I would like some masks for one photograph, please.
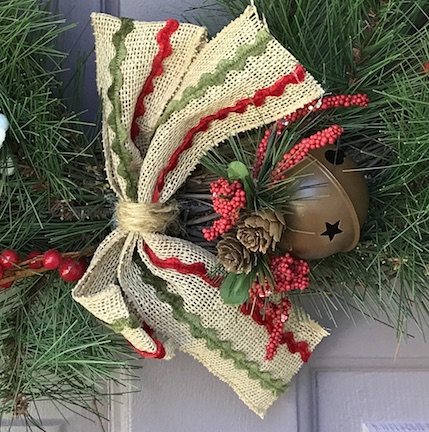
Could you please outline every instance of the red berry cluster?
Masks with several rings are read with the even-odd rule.
[[[252,303],[256,301],[257,303],[261,298],[263,302],[265,300],[264,299],[269,297],[272,293],[273,291],[267,279],[264,279],[266,280],[262,282],[254,281],[249,290],[249,296],[250,300]]]
[[[289,300],[285,295],[288,291],[295,289],[304,289],[308,287],[309,283],[309,266],[307,262],[301,259],[295,258],[287,254],[279,257],[272,257],[269,266],[274,279],[274,285],[272,288],[267,280],[263,281],[255,281],[249,290],[249,302],[241,307],[241,312],[247,315],[252,315],[253,320],[259,324],[264,325],[270,335],[268,343],[266,347],[266,360],[272,360],[276,354],[279,346],[287,342],[284,333],[284,324],[289,318],[289,313],[291,308],[291,304]],[[283,295],[281,300],[276,302],[269,300],[269,296],[274,293]]]
[[[366,94],[358,93],[360,94],[344,95],[339,95],[327,96],[320,100],[315,100],[307,104],[303,107],[277,121],[275,126],[276,130],[276,135],[281,135],[286,127],[290,124],[295,122],[312,112],[318,112],[324,110],[342,107],[348,108],[354,106],[366,107],[369,102],[369,98]],[[266,131],[264,136],[258,146],[252,173],[255,178],[260,170],[267,152],[268,142],[269,138],[274,128],[272,127]]]
[[[262,166],[263,162],[265,158],[268,145],[268,142],[273,129],[273,127],[270,127],[272,128],[266,130],[264,136],[260,142],[258,146],[254,164],[252,172],[253,177],[256,178]]]
[[[274,278],[276,293],[282,293],[297,289],[303,290],[307,288],[309,284],[309,275],[310,269],[307,261],[294,257],[287,253],[286,255],[272,258],[270,264],[270,268]]]
[[[256,281],[252,287],[249,302],[241,306],[241,312],[246,315],[251,315],[253,320],[260,325],[263,325],[267,330],[270,336],[266,349],[266,360],[272,360],[276,354],[279,346],[287,342],[284,333],[284,325],[288,320],[291,307],[291,303],[287,297],[283,297],[280,301],[275,303],[257,294],[259,292],[267,292],[266,288],[261,291],[261,287]],[[252,293],[257,295],[253,297]]]
[[[279,346],[282,344],[284,327],[285,323],[289,318],[289,312],[291,308],[291,304],[288,298],[284,297],[279,304],[269,303],[265,309],[266,319],[272,322],[272,324],[268,343],[266,347],[266,355],[265,360],[269,361],[272,360],[277,353]]]
[[[320,100],[313,101],[301,108],[277,121],[277,132],[281,132],[290,124],[299,120],[311,112],[318,112],[324,110],[342,107],[348,108],[354,106],[366,107],[369,102],[369,97],[365,94],[358,93],[360,94],[346,95],[339,95],[327,96]]]
[[[271,177],[272,181],[278,181],[286,179],[285,171],[295,165],[306,157],[309,151],[319,148],[329,144],[334,144],[335,142],[343,132],[343,128],[338,125],[333,125],[308,137],[303,139],[288,152],[283,157],[281,161],[276,166],[272,172]]]
[[[24,261],[20,261],[19,255],[15,250],[7,249],[0,254],[0,281],[5,278],[6,282],[0,283],[0,288],[9,288],[15,280],[38,273],[49,270],[58,269],[59,276],[64,280],[68,282],[74,282],[79,280],[83,275],[87,267],[87,262],[85,258],[81,258],[77,259],[70,257],[63,256],[58,250],[54,249],[49,250],[44,253],[37,251],[31,252]]]
[[[242,185],[237,179],[232,184],[221,178],[210,184],[211,188],[212,200],[215,212],[222,216],[221,218],[215,221],[212,227],[207,229],[203,229],[203,234],[207,241],[212,241],[222,234],[233,228],[239,218],[240,210],[246,206],[246,195]]]

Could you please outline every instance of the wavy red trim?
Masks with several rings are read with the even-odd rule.
[[[292,84],[298,84],[304,81],[306,73],[305,69],[302,65],[298,64],[292,72],[282,77],[270,86],[256,91],[253,97],[239,100],[235,105],[221,109],[216,113],[202,118],[197,125],[188,131],[182,143],[171,156],[167,164],[159,174],[152,198],[152,202],[158,202],[160,195],[165,183],[165,179],[168,173],[177,167],[180,155],[191,147],[193,139],[197,133],[206,131],[214,120],[224,120],[230,113],[244,113],[250,105],[254,105],[258,107],[264,104],[267,97],[273,96],[278,97],[283,94],[287,85]]]
[[[303,362],[308,362],[309,358],[311,357],[312,353],[307,342],[303,341],[296,341],[293,332],[287,332],[282,335],[280,343],[281,345],[286,344],[287,347],[290,353],[294,354],[298,352]],[[245,315],[251,315],[252,319],[258,324],[264,326],[267,330],[270,335],[273,330],[273,324],[271,321],[264,319],[258,307],[252,309],[252,304],[243,304],[241,308],[241,312]]]
[[[165,357],[166,353],[165,349],[161,342],[157,339],[153,339],[156,345],[156,351],[154,352],[149,352],[140,350],[134,346],[131,342],[127,341],[129,345],[133,348],[135,352],[139,354],[140,356],[145,358],[162,359]]]
[[[161,259],[151,250],[147,244],[144,244],[144,251],[152,263],[156,266],[163,269],[169,269],[174,270],[182,274],[186,274],[198,276],[211,286],[215,287],[219,287],[220,283],[219,281],[215,281],[207,276],[207,270],[204,264],[200,262],[196,262],[191,264],[185,264],[175,257],[171,257],[166,259]],[[296,341],[292,332],[287,332],[282,336],[281,344],[286,344],[289,350],[292,354],[299,353],[303,362],[307,362],[309,359],[312,353],[307,342],[303,341]],[[254,308],[253,313],[251,305],[244,304],[241,308],[241,312],[245,315],[250,315],[252,312],[252,318],[257,324],[262,325],[267,329],[268,333],[272,333],[273,327],[272,322],[265,320],[258,308]]]
[[[308,361],[312,354],[312,352],[310,351],[308,343],[304,341],[296,341],[293,332],[287,332],[282,335],[281,344],[286,344],[289,350],[292,354],[299,353],[303,362],[308,362]]]
[[[171,44],[171,37],[174,32],[178,30],[179,26],[179,22],[177,20],[169,19],[166,22],[164,27],[157,33],[156,39],[159,46],[159,49],[157,54],[153,60],[151,71],[144,84],[136,102],[131,128],[131,137],[133,142],[139,133],[139,128],[137,123],[137,119],[145,114],[145,109],[144,99],[153,92],[154,88],[153,80],[157,77],[163,74],[163,61],[170,56],[173,52]]]
[[[147,244],[144,244],[144,251],[147,255],[151,262],[156,266],[163,269],[169,269],[177,271],[178,273],[198,276],[202,279],[208,284],[214,287],[219,287],[219,282],[210,278],[207,274],[207,270],[204,264],[200,262],[196,262],[191,264],[186,264],[182,262],[176,257],[171,257],[166,259],[162,259],[155,255],[155,253],[151,250]]]

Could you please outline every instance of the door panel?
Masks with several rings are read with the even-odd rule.
[[[317,411],[316,415],[318,432],[361,431],[363,423],[380,422],[410,422],[425,421],[429,419],[428,407],[429,385],[429,371],[425,371],[401,368],[397,370],[377,368],[356,371],[350,370],[317,371],[315,375],[315,382],[317,405]]]
[[[99,404],[97,405],[101,418],[91,414],[81,409],[72,406],[70,411],[63,406],[54,406],[50,401],[40,401],[35,404],[30,402],[29,411],[30,415],[37,421],[41,419],[44,429],[48,432],[105,432],[109,431],[109,423],[101,417],[108,418],[109,404],[103,406]],[[3,418],[0,424],[0,431],[20,432],[24,432],[28,430],[39,430],[36,428],[30,429],[31,422],[27,424],[21,419],[14,419],[12,422],[10,418]]]
[[[227,432],[231,431],[264,432],[287,430],[293,431],[297,429],[296,394],[294,388],[282,396],[278,402],[270,410],[265,420],[261,419],[247,408],[239,399],[230,387],[208,372],[204,366],[188,355],[180,353],[169,361],[144,360],[141,375],[141,392],[132,396],[132,431],[141,432],[145,430],[144,425],[159,432],[175,431],[192,432],[202,431],[207,432]]]

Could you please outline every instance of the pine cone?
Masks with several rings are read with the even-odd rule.
[[[248,274],[252,269],[252,268],[255,263],[254,257],[237,239],[236,235],[232,231],[227,233],[223,234],[222,239],[217,243],[218,260],[225,268],[228,272],[237,273],[244,273]]]
[[[238,224],[237,239],[249,250],[256,253],[257,252],[266,253],[270,247],[273,251],[280,240],[285,226],[285,221],[283,215],[278,212],[264,211],[265,212],[260,212],[246,218],[240,223]]]

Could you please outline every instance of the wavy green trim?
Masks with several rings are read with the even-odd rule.
[[[140,323],[135,315],[130,315],[129,317],[125,318],[121,318],[114,320],[111,324],[106,326],[111,329],[116,333],[120,333],[125,330],[128,329],[136,329],[140,327]]]
[[[221,357],[225,359],[233,359],[236,369],[243,369],[247,370],[249,377],[252,379],[258,380],[263,388],[269,390],[277,396],[281,395],[289,387],[280,380],[273,378],[270,373],[261,371],[257,362],[251,361],[247,359],[245,354],[239,351],[234,350],[230,341],[219,340],[215,330],[206,328],[202,325],[200,317],[185,310],[183,304],[183,299],[178,295],[170,292],[159,283],[156,287],[156,294],[159,299],[171,306],[174,318],[178,321],[189,325],[192,336],[206,341],[206,346],[211,350],[219,350]]]
[[[113,151],[117,154],[120,160],[117,170],[118,174],[125,179],[127,184],[126,191],[127,196],[136,202],[137,194],[138,174],[132,169],[133,161],[132,154],[125,146],[126,141],[128,136],[127,131],[121,122],[122,110],[121,111],[120,93],[123,83],[123,79],[120,67],[127,54],[125,43],[125,38],[134,28],[133,20],[126,18],[122,18],[120,29],[112,36],[112,42],[116,50],[116,54],[112,59],[109,65],[109,69],[112,76],[112,83],[107,92],[109,99],[112,104],[112,110],[107,120],[108,124],[115,133],[115,137],[112,142],[111,146]]]
[[[177,100],[173,100],[169,103],[159,121],[158,125],[163,124],[170,116],[174,112],[183,109],[191,100],[199,98],[203,96],[209,87],[222,85],[228,73],[233,70],[243,70],[249,57],[262,55],[266,50],[267,44],[272,38],[267,29],[263,29],[257,32],[254,44],[241,45],[237,49],[233,59],[224,59],[219,62],[214,72],[202,74],[197,85],[186,88],[183,93],[181,98]]]

